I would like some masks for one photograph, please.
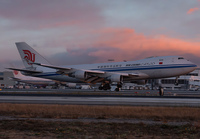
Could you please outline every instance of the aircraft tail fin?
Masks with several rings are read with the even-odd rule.
[[[13,77],[8,77],[9,80],[17,81],[21,80],[19,78],[21,74],[19,71],[17,71],[13,70]]]
[[[13,69],[13,74],[15,78],[18,78],[23,75],[18,71],[14,70]]]
[[[18,42],[14,43],[16,44],[18,50],[24,65],[26,69],[33,70],[40,70],[38,69],[42,70],[40,69],[44,67],[39,67],[38,65],[32,64],[33,63],[37,63],[50,64],[47,60],[31,47],[26,43],[24,42]]]

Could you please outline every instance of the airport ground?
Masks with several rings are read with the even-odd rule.
[[[28,103],[24,104],[19,104],[15,102],[8,102],[4,103],[0,103],[0,138],[73,138],[138,138],[200,138],[200,106],[194,106],[188,107],[168,106],[163,107],[161,106],[154,107],[150,106],[114,105],[79,105],[53,104],[32,104]],[[40,93],[39,97],[52,94],[52,98],[57,96],[69,98],[69,92],[66,94],[55,92],[45,92],[43,89],[36,93],[32,90],[29,92],[20,91],[10,92],[1,92],[0,98],[9,96],[18,98],[16,95],[34,97]],[[133,92],[126,92],[122,95],[121,93],[117,94],[112,92],[91,92],[83,92],[84,95],[90,94],[84,99],[86,99],[91,96],[91,93],[97,93],[92,95],[92,97],[96,96],[98,99],[102,93],[104,98],[110,95],[115,98],[127,97],[140,98],[144,99],[150,96],[151,93],[142,92],[141,98],[134,90]],[[183,99],[192,97],[194,99],[198,98],[200,92],[194,92],[190,95],[186,95],[191,92],[174,92],[176,95],[171,96],[182,98],[178,95],[185,94]],[[76,98],[81,93],[72,91],[73,97]],[[158,99],[168,99],[169,96],[164,97]],[[159,96],[156,94],[152,94],[154,98]],[[112,96],[116,94],[116,97]],[[41,95],[42,91],[44,94]]]

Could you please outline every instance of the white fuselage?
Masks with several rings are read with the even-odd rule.
[[[161,57],[153,57],[135,61],[120,62],[104,63],[92,64],[72,65],[68,66],[64,66],[62,67],[87,70],[102,71],[107,72],[101,77],[106,77],[113,74],[117,74],[126,73],[130,74],[135,73],[140,75],[142,76],[134,77],[133,80],[153,79],[158,78],[162,78],[173,77],[183,75],[188,73],[196,69],[197,65],[181,57],[177,56],[165,56]],[[61,81],[72,82],[80,82],[80,80],[64,75],[58,74],[55,69],[45,68],[47,67],[42,67],[43,71],[43,73],[35,74],[30,76],[33,76],[50,79]],[[127,80],[131,80],[130,78]]]

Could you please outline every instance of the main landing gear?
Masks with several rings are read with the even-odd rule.
[[[104,82],[99,86],[99,90],[111,90],[111,87],[109,82]],[[122,89],[122,83],[118,83],[114,86],[116,86],[115,91],[119,91],[120,89],[121,87]]]
[[[117,86],[115,90],[117,93],[120,89],[121,87],[122,89],[122,83],[117,83]]]
[[[109,83],[105,82],[104,82],[99,86],[99,90],[110,90],[111,88]]]

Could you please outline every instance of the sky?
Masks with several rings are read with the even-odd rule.
[[[200,66],[200,0],[0,0],[0,71],[13,65],[17,68],[24,68],[14,42],[26,42],[53,64],[57,65],[88,64],[100,62],[108,62],[108,59],[114,59],[116,62],[126,60],[137,60],[152,56],[180,55]]]

